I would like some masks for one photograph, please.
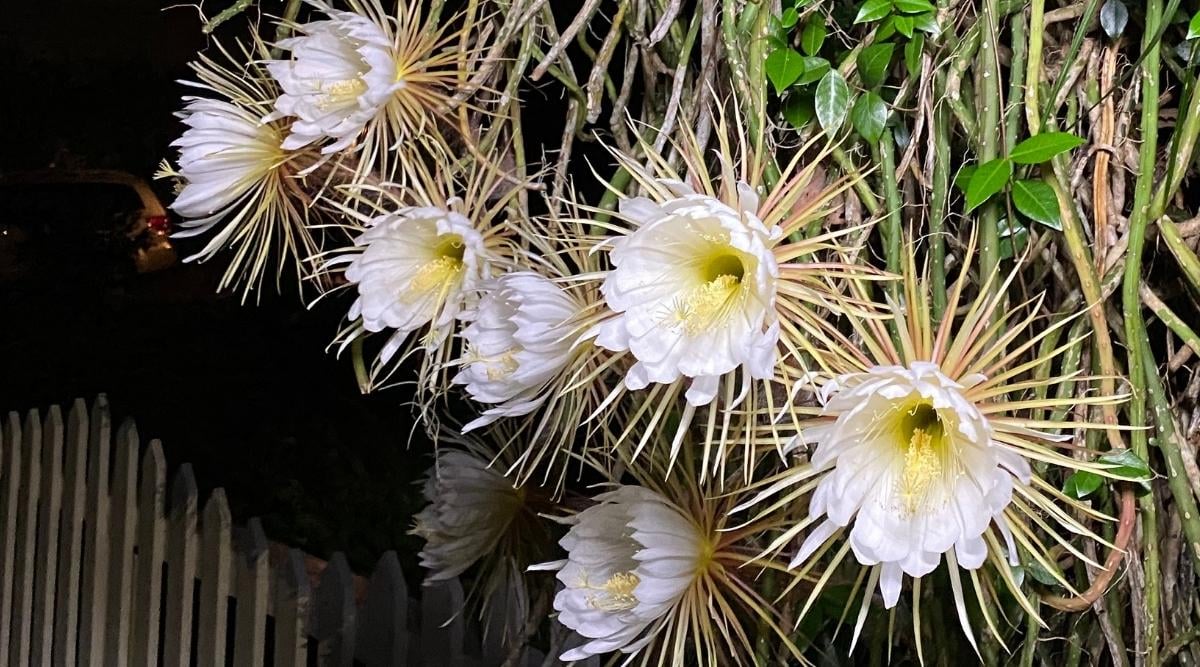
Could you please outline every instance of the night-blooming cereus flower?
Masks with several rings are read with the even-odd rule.
[[[636,359],[625,379],[625,386],[636,391],[652,383],[671,383],[684,377],[692,379],[686,397],[692,405],[708,405],[717,394],[720,377],[742,367],[755,380],[773,377],[779,331],[774,310],[779,267],[769,245],[783,233],[777,225],[768,229],[756,215],[758,198],[746,184],[739,184],[736,208],[708,195],[695,193],[684,183],[663,181],[662,185],[673,195],[657,203],[646,197],[627,198],[620,203],[621,216],[636,226],[628,235],[613,240],[609,257],[614,267],[600,288],[615,317],[599,325],[597,344],[611,350],[629,350]]]
[[[619,650],[631,654],[649,644],[703,571],[713,549],[695,522],[659,494],[641,487],[623,486],[597,497],[599,503],[574,516],[570,530],[559,543],[568,553],[556,576],[563,586],[553,602],[560,622],[588,639],[586,643],[561,655],[563,661],[577,660]]]
[[[424,492],[428,505],[416,515],[413,533],[425,539],[426,543],[420,554],[421,565],[429,571],[427,580],[436,581],[456,577],[494,550],[524,506],[525,491],[516,487],[487,461],[473,453],[452,449],[439,454],[436,466],[430,470]]]
[[[812,416],[798,422],[799,432],[785,449],[807,452],[809,461],[791,466],[739,510],[770,498],[776,508],[800,500],[811,491],[807,519],[790,527],[774,544],[779,546],[805,535],[790,565],[805,574],[818,565],[833,570],[849,555],[869,571],[868,590],[878,585],[886,608],[897,605],[906,575],[914,579],[913,596],[919,595],[920,582],[945,560],[960,622],[974,646],[963,590],[962,572],[968,573],[989,630],[996,635],[994,587],[981,584],[980,569],[990,564],[992,571],[1029,613],[1036,615],[1009,568],[1020,564],[1018,548],[1067,590],[1076,593],[1046,546],[1053,543],[1098,568],[1067,536],[1105,543],[1072,513],[1105,518],[1058,491],[1061,482],[1044,479],[1029,465],[1034,459],[1070,471],[1081,470],[1111,477],[1124,475],[1082,447],[1064,444],[1075,429],[1108,428],[1103,424],[1076,417],[1074,410],[1051,411],[1067,406],[1112,406],[1126,400],[1124,395],[1089,394],[1093,380],[1069,371],[1054,377],[1030,377],[1029,369],[1049,364],[1071,346],[1040,353],[1042,340],[1069,324],[1072,318],[1041,326],[1036,303],[1026,310],[1007,310],[1004,296],[1012,278],[999,285],[989,282],[961,319],[955,317],[970,263],[966,261],[940,321],[932,316],[928,286],[909,259],[902,302],[891,304],[898,332],[895,341],[883,321],[851,318],[864,343],[856,361],[817,382],[819,407],[794,409]],[[1079,392],[1076,397],[1037,398],[1037,391],[1064,384]],[[865,595],[854,635],[856,641],[872,596]],[[801,614],[802,618],[820,593],[818,585]]]
[[[296,175],[314,160],[307,153],[288,150],[283,144],[288,133],[287,123],[262,120],[275,92],[269,78],[253,60],[253,52],[243,49],[241,56],[248,61],[236,71],[202,56],[192,66],[199,82],[189,84],[217,97],[187,97],[180,118],[187,129],[171,145],[179,150],[177,168],[164,163],[156,177],[177,179],[178,195],[170,208],[184,219],[177,236],[196,236],[217,229],[204,248],[188,259],[204,261],[226,247],[235,251],[218,289],[244,282],[246,294],[258,286],[269,265],[269,255],[278,253],[277,262],[293,261],[301,275],[308,275],[312,268],[304,261],[318,252],[309,224],[309,199]],[[260,54],[266,47],[256,41]]]
[[[279,48],[292,52],[292,59],[268,62],[267,68],[283,90],[267,120],[294,116],[291,133],[284,142],[284,148],[299,148],[327,138],[333,141],[321,148],[321,153],[333,153],[348,147],[364,128],[405,84],[399,77],[392,42],[382,27],[366,16],[346,11],[329,11],[327,19],[301,25],[297,29],[303,34],[279,42]]]
[[[568,290],[539,274],[531,272],[513,272],[488,281],[480,289],[482,296],[469,316],[470,322],[461,333],[466,345],[462,369],[454,379],[455,383],[464,385],[468,394],[478,402],[496,405],[462,428],[465,433],[503,417],[527,415],[548,400],[550,383],[562,374],[571,360],[574,345],[581,332],[577,322],[584,310]]]
[[[390,357],[409,334],[424,327],[430,328],[423,344],[426,348],[438,345],[449,333],[467,295],[488,275],[487,258],[482,236],[463,213],[434,206],[413,206],[372,218],[355,242],[363,251],[352,259],[345,271],[345,278],[356,285],[359,296],[348,313],[351,320],[360,318],[364,329],[372,333],[391,331],[396,332],[382,356]]]
[[[422,12],[422,3],[397,2],[390,11],[377,0],[355,0],[352,11],[339,11],[318,3],[326,18],[293,27],[298,35],[281,41],[278,46],[290,53],[290,59],[270,61],[267,66],[283,90],[268,118],[294,118],[294,126],[285,146],[321,145],[321,153],[353,152],[359,156],[352,168],[355,181],[371,173],[385,181],[403,181],[417,156],[413,150],[420,148],[446,149],[438,120],[447,114],[467,64],[478,48],[470,31],[477,25],[467,18],[434,26]]]

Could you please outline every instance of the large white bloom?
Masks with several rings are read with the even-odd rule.
[[[877,366],[865,372],[843,375],[822,387],[823,414],[837,416],[832,424],[806,428],[802,436],[817,446],[811,460],[814,470],[830,470],[819,482],[810,503],[810,516],[826,518],[806,539],[792,565],[805,561],[834,532],[853,523],[849,537],[854,556],[864,565],[880,565],[880,586],[887,608],[897,603],[904,573],[917,578],[931,573],[952,548],[958,565],[969,570],[981,567],[989,551],[983,535],[993,521],[1008,541],[1011,558],[1016,552],[1003,512],[1011,500],[1014,478],[1022,484],[1030,483],[1031,469],[1023,456],[993,440],[993,427],[977,407],[963,393],[986,378],[977,375],[956,383],[931,362],[915,361],[907,366]]]
[[[365,250],[351,261],[345,272],[346,279],[357,285],[359,297],[352,306],[349,315],[351,320],[361,317],[364,328],[370,332],[379,332],[389,328],[403,335],[429,324],[434,332],[428,343],[433,344],[443,339],[462,307],[465,296],[486,276],[488,270],[482,237],[465,215],[436,207],[426,206],[405,208],[373,218],[355,243]]]
[[[177,175],[183,179],[184,186],[170,207],[182,217],[189,219],[185,226],[197,229],[186,234],[200,233],[219,222],[231,208],[263,187],[265,181],[286,159],[280,130],[273,124],[265,122],[245,108],[223,100],[203,98],[188,98],[181,119],[188,129],[170,145],[179,149]]]
[[[469,318],[473,321],[461,332],[467,346],[464,366],[453,381],[464,385],[468,394],[476,401],[496,405],[465,426],[463,432],[491,423],[500,417],[525,415],[533,411],[547,399],[547,384],[562,372],[570,359],[573,346],[581,331],[575,321],[583,308],[569,293],[544,276],[530,272],[515,272],[489,281],[481,287],[483,295]]]
[[[597,497],[600,502],[575,516],[570,530],[559,542],[569,555],[556,576],[564,586],[553,600],[560,622],[590,640],[560,656],[563,661],[577,660],[618,650],[633,654],[652,641],[662,622],[701,574],[712,549],[695,522],[662,496],[643,487],[623,486]]]
[[[779,268],[769,244],[782,233],[777,226],[768,229],[756,215],[759,200],[748,185],[738,184],[739,204],[736,209],[713,197],[696,193],[680,182],[661,181],[676,196],[660,203],[639,197],[621,201],[620,215],[638,226],[629,234],[613,240],[609,257],[614,267],[603,283],[602,292],[615,316],[598,326],[597,344],[614,351],[629,350],[637,360],[624,380],[627,387],[636,390],[653,383],[671,383],[684,377],[693,379],[686,396],[691,405],[706,405],[714,399],[721,376],[743,367],[753,379],[772,378],[779,335],[775,306]]]
[[[420,553],[421,565],[429,570],[428,580],[435,581],[456,577],[481,558],[489,554],[506,533],[523,504],[523,491],[517,488],[499,472],[489,467],[488,462],[470,453],[458,450],[447,450],[439,455],[437,466],[430,470],[424,493],[429,503],[415,518],[416,524],[413,532],[426,540],[425,548]]]
[[[290,116],[296,118],[284,143],[284,148],[295,149],[329,137],[334,142],[322,148],[322,154],[337,152],[351,145],[362,130],[405,84],[399,75],[392,42],[379,25],[365,16],[351,12],[329,10],[329,19],[303,24],[296,29],[303,34],[279,42],[279,47],[292,53],[291,59],[268,62],[267,68],[283,89],[268,119]]]

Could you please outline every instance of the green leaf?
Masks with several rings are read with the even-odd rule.
[[[896,31],[910,39],[913,35],[915,23],[913,17],[909,16],[900,16],[898,15],[894,17],[894,22]]]
[[[966,211],[969,212],[1000,191],[1006,186],[1012,176],[1013,166],[1011,160],[999,158],[980,165],[971,177],[966,190]]]
[[[792,90],[782,109],[784,117],[793,128],[800,129],[807,125],[815,115],[813,95],[809,92],[803,92]]]
[[[885,101],[875,92],[867,92],[858,98],[851,111],[851,123],[861,137],[871,143],[875,143],[879,141],[888,117],[889,110]]]
[[[804,66],[802,56],[792,48],[775,49],[768,57],[766,61],[766,72],[774,87],[777,94],[780,94],[799,79],[804,70]]]
[[[1048,160],[1054,156],[1073,149],[1084,143],[1084,139],[1069,133],[1061,132],[1050,132],[1037,135],[1018,143],[1009,154],[1009,159],[1018,164],[1039,164]]]
[[[830,69],[830,62],[822,57],[803,57],[803,63],[804,71],[794,85],[801,86],[809,84],[820,80]]]
[[[1189,21],[1186,39],[1193,39],[1200,35],[1200,12],[1197,12]]]
[[[897,11],[907,14],[916,14],[936,11],[936,7],[926,0],[894,0],[894,6]]]
[[[873,44],[865,48],[858,54],[856,62],[860,77],[865,87],[874,88],[880,85],[885,79],[888,67],[896,44],[889,42]]]
[[[779,21],[781,26],[785,29],[790,29],[795,26],[799,18],[799,13],[795,7],[789,7],[782,12]]]
[[[1025,249],[1029,241],[1029,232],[1025,227],[1006,218],[1001,218],[997,224],[1000,242],[999,247],[999,259],[1004,260],[1010,259]]]
[[[1062,493],[1073,499],[1082,500],[1101,487],[1104,478],[1091,472],[1079,470],[1072,473],[1066,480],[1062,488]]]
[[[965,193],[968,184],[971,178],[977,169],[977,165],[967,165],[960,168],[953,181],[957,188]]]
[[[1057,231],[1062,231],[1061,218],[1057,197],[1053,189],[1044,182],[1037,180],[1020,180],[1014,182],[1012,188],[1012,200],[1017,210],[1029,218]]]
[[[930,12],[931,13],[920,14],[913,17],[913,23],[915,30],[925,33],[935,38],[941,34],[941,29],[937,22],[936,13]]]
[[[815,105],[815,112],[821,126],[828,134],[832,135],[843,125],[848,111],[850,93],[846,82],[840,73],[836,69],[832,69],[822,77],[816,88]]]
[[[1112,466],[1105,471],[1109,475],[1131,481],[1137,482],[1144,491],[1150,491],[1150,481],[1154,476],[1147,463],[1131,450],[1127,449],[1118,452],[1114,451],[1099,457],[1098,462]]]
[[[923,51],[925,40],[925,35],[919,34],[906,44],[904,49],[906,70],[911,77],[917,77],[920,71],[920,59]]]
[[[886,16],[891,12],[893,5],[893,0],[865,0],[858,12],[854,21],[855,24],[879,20]]]
[[[804,53],[809,56],[815,56],[819,51],[826,37],[827,32],[822,19],[819,15],[806,23],[801,35],[801,48]]]
[[[881,42],[891,38],[896,34],[896,30],[894,20],[894,16],[890,15],[877,25],[875,32],[875,42]]]
[[[1036,581],[1044,585],[1062,588],[1060,580],[1061,576],[1061,572],[1059,572],[1059,577],[1056,578],[1055,574],[1048,570],[1042,565],[1032,558],[1024,559],[1023,565],[1027,573]]]

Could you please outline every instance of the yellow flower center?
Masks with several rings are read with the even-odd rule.
[[[359,78],[355,78],[330,82],[322,84],[321,88],[323,95],[318,105],[323,110],[333,107],[340,106],[357,99],[367,88],[366,82]]]
[[[460,278],[464,267],[463,259],[465,251],[465,246],[461,237],[456,234],[446,234],[441,237],[433,250],[432,258],[421,267],[408,285],[407,296],[412,299],[416,299],[435,290],[442,292]]]
[[[698,267],[701,284],[688,292],[675,304],[673,316],[675,323],[682,326],[688,335],[695,335],[720,325],[734,312],[743,295],[742,282],[746,269],[741,258],[723,249],[700,261]]]
[[[900,417],[898,429],[901,435],[900,444],[904,449],[903,469],[897,487],[901,508],[908,516],[916,513],[924,503],[933,484],[942,476],[945,445],[945,429],[937,411],[927,403],[919,403],[908,410]]]
[[[635,608],[638,602],[634,592],[640,582],[640,578],[632,572],[618,572],[609,577],[600,587],[594,587],[584,584],[584,588],[589,588],[597,592],[588,596],[587,602],[590,607],[604,611],[625,611]]]

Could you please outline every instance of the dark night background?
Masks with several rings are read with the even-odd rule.
[[[106,391],[116,420],[135,417],[143,443],[161,438],[171,473],[183,462],[192,462],[204,501],[211,487],[225,486],[236,523],[259,515],[269,537],[326,558],[334,550],[345,550],[355,570],[364,574],[384,551],[397,548],[411,577],[418,543],[406,534],[420,498],[416,482],[430,463],[427,443],[407,444],[413,419],[401,393],[360,396],[348,361],[326,351],[348,302],[333,299],[310,311],[298,294],[264,290],[259,303],[240,304],[240,294],[214,294],[223,257],[204,265],[178,263],[165,271],[123,277],[82,265],[16,284],[0,283],[0,411],[37,409]],[[207,44],[195,6],[162,10],[161,0],[51,0],[47,2],[7,3],[0,35],[0,175],[47,167],[53,162],[123,170],[150,181],[158,161],[175,154],[168,144],[182,129],[174,116],[185,88],[175,81],[188,76],[187,62]],[[175,241],[181,258],[196,248],[196,242]],[[169,186],[154,184],[165,205],[171,201]],[[206,3],[205,14],[216,15],[226,4]],[[222,30],[244,30],[245,20],[234,20]]]

